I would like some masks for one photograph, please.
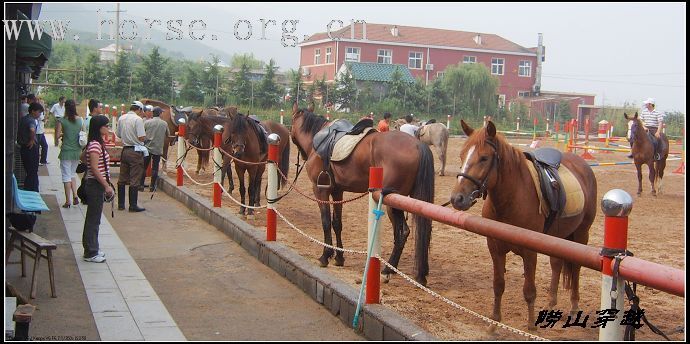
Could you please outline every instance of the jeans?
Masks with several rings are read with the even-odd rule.
[[[42,164],[46,164],[47,162],[48,148],[48,144],[45,137],[45,134],[37,134],[36,137],[37,137],[37,141],[40,146],[40,161],[38,161]]]
[[[84,258],[90,258],[96,256],[98,253],[99,247],[98,236],[104,201],[105,188],[95,179],[87,177],[85,185],[88,203],[82,238],[82,242],[84,251]]]
[[[38,144],[34,144],[33,148],[28,148],[27,146],[23,145],[20,150],[20,154],[24,168],[26,173],[26,177],[24,183],[24,190],[34,191],[39,192],[39,180],[38,176],[39,158],[39,148]]]

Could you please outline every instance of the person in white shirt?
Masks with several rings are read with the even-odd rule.
[[[54,146],[58,147],[59,140],[62,130],[61,123],[57,119],[64,117],[65,107],[64,108],[65,100],[65,96],[59,96],[59,102],[53,105],[50,110],[49,113],[53,115],[56,120],[54,138]]]
[[[405,117],[405,119],[407,123],[402,125],[400,128],[400,132],[404,132],[414,137],[416,137],[416,133],[419,129],[419,127],[412,124],[411,123],[413,120],[413,114],[410,114]]]
[[[660,146],[659,141],[661,133],[663,126],[664,114],[661,112],[655,109],[655,98],[649,98],[643,102],[644,108],[640,114],[640,118],[649,132],[651,134],[657,139],[654,143],[655,153],[655,160],[661,160],[660,151]]]
[[[129,183],[129,212],[139,212],[146,210],[138,206],[137,202],[140,183],[145,172],[144,163],[144,157],[148,155],[148,151],[144,145],[146,136],[143,119],[141,117],[144,110],[144,105],[138,101],[134,101],[130,107],[130,111],[118,119],[117,130],[116,135],[121,138],[123,145],[121,156],[120,174],[118,178],[118,210],[124,210],[125,198],[125,186]]]

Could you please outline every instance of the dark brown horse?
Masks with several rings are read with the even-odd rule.
[[[295,103],[293,109],[291,135],[305,161],[308,175],[314,186],[312,191],[319,200],[328,201],[330,196],[334,201],[342,200],[344,191],[362,193],[368,191],[369,168],[373,166],[384,167],[383,186],[387,188],[393,188],[397,193],[428,202],[434,202],[434,167],[433,156],[428,146],[420,142],[411,136],[400,132],[373,133],[366,136],[358,143],[351,155],[342,161],[330,163],[333,179],[330,187],[326,188],[317,187],[317,179],[323,168],[323,161],[313,148],[314,135],[323,128],[330,124],[324,117],[316,115],[309,111],[300,110]],[[415,252],[416,280],[425,285],[428,272],[428,256],[431,237],[431,221],[421,216],[415,216],[416,224],[415,239],[416,243]],[[332,219],[329,204],[319,204],[325,243],[332,245],[331,227],[335,233],[337,246],[343,248],[341,237],[342,227],[342,204],[334,204]],[[389,261],[393,266],[397,266],[409,232],[403,211],[388,207],[388,215],[394,227],[394,248]],[[333,254],[333,249],[325,248],[319,260],[322,267],[327,266]],[[344,263],[343,253],[338,251],[335,256],[335,265],[341,267]],[[382,273],[388,276],[392,271],[387,268]]]
[[[266,129],[266,134],[257,126],[253,119],[241,114],[237,115],[229,121],[224,122],[224,130],[222,139],[224,150],[230,153],[236,158],[250,163],[244,163],[236,160],[234,163],[239,182],[239,191],[241,198],[241,203],[251,206],[259,206],[262,176],[265,169],[265,164],[252,164],[266,161],[268,148],[267,135],[273,133],[277,134],[281,139],[279,145],[279,153],[280,157],[279,168],[283,175],[287,176],[289,168],[289,132],[285,127],[272,121],[262,121],[261,125]],[[241,207],[239,214],[245,215],[245,211],[248,219],[254,219],[254,209]],[[245,196],[246,192],[244,176],[247,171],[249,176],[249,203],[245,203]],[[285,184],[286,180],[279,175],[279,189]],[[223,160],[223,165],[229,165],[231,159],[224,155]]]
[[[540,203],[533,180],[527,166],[527,161],[522,151],[510,145],[501,134],[497,135],[493,122],[489,121],[486,127],[475,131],[461,120],[463,130],[469,137],[461,150],[460,159],[463,167],[451,194],[451,201],[455,209],[468,210],[483,193],[489,194],[482,207],[482,216],[490,219],[542,233],[544,229],[545,216],[540,213]],[[587,245],[589,237],[589,229],[596,215],[597,184],[593,171],[583,159],[576,155],[565,152],[562,157],[561,164],[568,168],[577,179],[584,194],[584,209],[579,215],[556,219],[547,234]],[[535,277],[537,258],[536,252],[487,237],[487,242],[493,263],[493,275],[494,305],[492,318],[497,321],[501,321],[501,301],[505,286],[504,278],[507,253],[511,251],[522,257],[524,268],[524,277],[523,294],[528,306],[528,329],[535,329],[534,305],[536,297]],[[580,266],[552,257],[550,261],[552,270],[549,307],[556,306],[559,280],[562,268],[565,290],[570,289],[571,312],[578,311],[579,295],[579,276]]]
[[[641,197],[642,191],[642,173],[641,168],[643,164],[647,164],[649,171],[649,178],[651,185],[652,195],[656,196],[657,192],[654,186],[658,186],[658,191],[661,192],[661,186],[667,159],[669,152],[669,142],[667,137],[664,133],[660,133],[660,140],[659,144],[662,145],[659,151],[661,156],[660,160],[654,160],[654,147],[649,134],[643,123],[638,117],[637,111],[634,116],[630,116],[624,113],[626,119],[633,122],[631,129],[631,139],[633,160],[637,171],[638,183],[638,188],[637,195]]]
[[[227,117],[206,115],[203,115],[203,112],[192,112],[187,118],[188,127],[185,138],[194,146],[203,149],[209,149],[212,145],[214,132],[213,128],[217,125],[225,126],[228,123],[232,123],[232,119]],[[197,150],[198,157],[196,174],[198,174],[202,168],[205,172],[210,158],[211,151]],[[234,190],[234,185],[230,163],[230,161],[223,161],[221,183],[228,176],[229,193]]]

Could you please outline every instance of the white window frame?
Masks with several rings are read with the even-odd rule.
[[[518,97],[529,97],[530,92],[528,91],[518,91]]]
[[[321,50],[322,49],[318,48],[314,50],[314,65],[318,65],[321,64]]]
[[[326,50],[326,64],[329,64],[333,63],[332,56],[332,47],[327,47]]]
[[[504,94],[499,94],[498,97],[498,107],[500,108],[504,108],[505,106],[506,99],[506,95]]]
[[[438,73],[437,71],[436,77],[439,78],[443,78],[445,74],[445,72],[443,71],[439,71]]]
[[[423,52],[411,51],[410,51],[408,55],[408,68],[411,69],[416,69],[421,70],[423,67]],[[410,62],[417,61],[419,62],[419,67],[416,67],[416,63],[415,62],[415,66],[412,66]],[[415,54],[414,55],[414,56],[411,55]]]
[[[504,75],[505,67],[505,59],[503,58],[493,58],[492,56],[491,63],[491,74],[494,75]],[[500,59],[500,64],[499,62]]]
[[[361,53],[361,49],[358,47],[346,47],[346,52],[345,61],[361,62],[360,61]],[[357,55],[357,59],[356,60],[350,59],[348,58],[348,54],[355,54]],[[356,54],[355,52],[356,50]]]
[[[518,76],[523,77],[531,77],[531,61],[527,60],[519,60]]]
[[[388,49],[378,49],[377,52],[377,63],[384,64],[392,64],[392,50]],[[388,62],[385,61],[387,60]]]
[[[476,56],[473,56],[467,55],[463,57],[463,63],[476,63]]]

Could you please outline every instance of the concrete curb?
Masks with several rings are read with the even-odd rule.
[[[162,173],[159,178],[159,189],[186,206],[201,218],[217,228],[237,243],[260,261],[300,288],[314,300],[330,311],[334,316],[338,316],[347,326],[351,326],[356,308],[358,293],[355,289],[310,263],[301,256],[279,243],[266,241],[264,231],[260,231],[238,218],[226,208],[213,208],[211,201],[196,194],[186,187],[177,187],[176,182]],[[438,339],[396,312],[381,305],[366,305],[362,308],[361,335],[370,340],[412,340],[433,341]]]

